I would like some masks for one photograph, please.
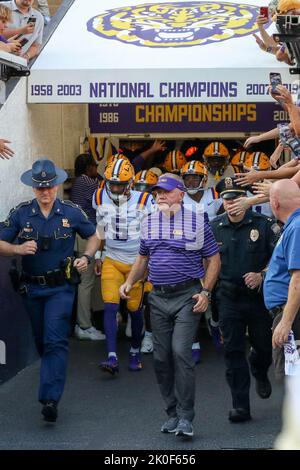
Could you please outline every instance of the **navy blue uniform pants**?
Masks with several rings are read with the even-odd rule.
[[[249,341],[251,346],[249,357],[250,368],[252,375],[256,378],[261,379],[265,378],[269,367],[272,362],[272,330],[271,332],[272,321],[270,316],[264,305],[262,296],[258,294],[240,295],[234,298],[229,297],[227,292],[222,289],[218,289],[216,296],[217,304],[219,312],[219,324],[224,340],[226,374],[226,378],[231,391],[233,408],[242,408],[250,410],[249,392],[250,386],[250,378],[249,367],[246,355],[247,348],[246,337],[246,331],[248,330]]]
[[[27,296],[24,298],[25,306],[29,314],[32,326],[36,347],[41,358],[39,401],[43,403],[48,400],[54,400],[58,402],[62,395],[65,383],[66,376],[68,349],[68,339],[71,327],[71,318],[75,292],[74,288],[67,284],[64,286],[54,288],[35,286],[30,286]]]

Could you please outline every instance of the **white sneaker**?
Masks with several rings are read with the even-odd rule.
[[[91,331],[91,339],[94,340],[105,340],[106,338],[105,334],[104,334],[100,331],[95,328],[93,326],[89,328],[89,331]]]
[[[78,339],[83,340],[95,340],[93,341],[101,340],[105,340],[106,336],[102,333],[94,328],[93,326],[87,329],[83,329],[78,326],[80,325],[76,325],[75,328],[75,335]]]
[[[132,337],[131,320],[131,316],[128,314],[127,322],[125,331],[125,335],[130,338]]]
[[[153,343],[152,336],[145,336],[142,342],[141,348],[141,352],[144,353],[152,353],[153,351]]]

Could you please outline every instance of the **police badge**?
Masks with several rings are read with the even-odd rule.
[[[68,219],[62,219],[62,223],[63,227],[68,228],[70,228],[70,224]]]
[[[226,177],[225,180],[225,187],[226,189],[230,189],[233,188],[233,181],[231,177]]]
[[[251,241],[255,242],[256,241],[258,240],[259,236],[259,231],[256,229],[252,229],[250,232],[250,237]]]

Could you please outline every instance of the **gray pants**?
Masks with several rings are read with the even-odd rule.
[[[192,344],[200,319],[200,314],[196,314],[192,311],[195,301],[192,296],[201,291],[200,285],[196,285],[186,289],[169,294],[159,292],[154,290],[149,293],[148,300],[150,307],[150,312],[152,328],[154,349],[153,353],[154,367],[160,391],[165,402],[166,406],[166,411],[169,416],[177,416],[192,421],[194,417],[195,383],[195,366],[192,356]]]
[[[273,359],[275,371],[275,376],[278,381],[284,380],[285,376],[285,362],[284,347],[276,347],[272,352]],[[298,350],[299,350],[300,338],[300,312],[299,310],[292,325],[292,329],[294,334],[295,342]],[[273,333],[278,324],[282,318],[282,312],[274,317],[272,328]]]
[[[37,0],[38,10],[44,16],[50,16],[49,8],[48,4],[48,0]]]

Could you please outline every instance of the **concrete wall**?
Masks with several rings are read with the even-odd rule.
[[[74,165],[74,159],[79,152],[80,135],[81,137],[87,124],[87,107],[83,105],[26,105],[26,79],[22,78],[0,111],[0,137],[11,141],[10,145],[16,155],[10,160],[0,160],[0,222],[6,218],[10,209],[25,200],[32,198],[32,189],[20,183],[20,175],[32,166],[32,162],[40,156],[46,156],[54,161],[57,165],[67,169],[72,169]],[[30,363],[37,356],[33,344],[30,325],[20,297],[12,290],[8,274],[11,258],[0,257],[0,343],[1,347],[0,366],[0,383],[16,374],[20,370]],[[5,365],[3,359],[3,350],[5,346]]]
[[[67,169],[72,169],[74,165],[74,159],[79,152],[80,135],[81,137],[87,124],[87,106],[82,104],[68,105],[26,105],[26,79],[22,78],[0,111],[0,138],[5,138],[11,141],[10,145],[16,155],[10,160],[0,160],[0,220],[4,220],[10,209],[22,201],[32,198],[31,188],[23,185],[19,180],[21,173],[32,167],[32,162],[39,157],[44,156],[53,160],[57,165]]]

